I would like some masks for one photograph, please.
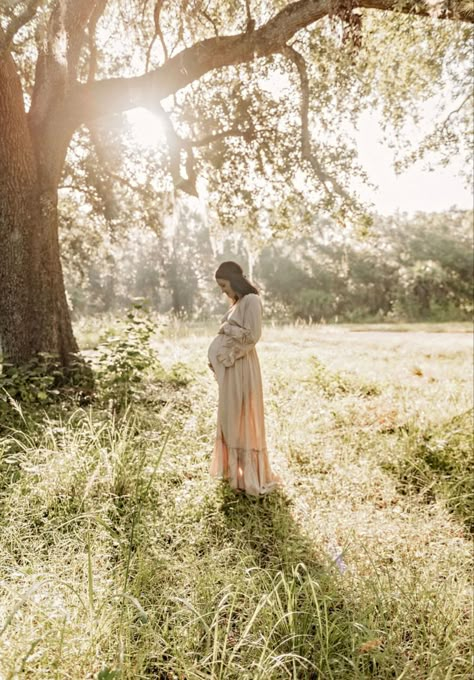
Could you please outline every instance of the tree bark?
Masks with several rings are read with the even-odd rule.
[[[23,364],[41,352],[56,354],[64,366],[69,365],[72,354],[79,350],[73,336],[62,275],[57,229],[56,188],[48,196],[41,184],[32,135],[24,108],[21,86],[12,57],[8,53],[0,63],[0,170],[0,339],[4,360],[15,365]]]
[[[68,368],[79,350],[72,329],[61,263],[58,233],[58,186],[68,146],[74,130],[64,114],[64,106],[76,81],[76,69],[85,35],[84,29],[97,4],[97,0],[60,0],[54,7],[50,18],[46,44],[40,48],[36,68],[35,85],[29,114],[25,112],[22,90],[15,63],[5,44],[6,35],[0,31],[0,41],[4,47],[0,55],[0,201],[0,342],[5,361],[17,367],[42,354],[53,355],[64,368]],[[105,2],[99,0],[103,10]]]

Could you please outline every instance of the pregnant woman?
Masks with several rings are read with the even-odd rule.
[[[217,336],[212,342],[208,351],[209,365],[218,381],[219,395],[216,438],[210,472],[215,477],[227,479],[233,489],[253,495],[265,494],[276,488],[280,481],[272,471],[269,463],[266,444],[262,384],[259,362],[255,346],[261,335],[262,304],[257,290],[244,276],[240,265],[231,261],[221,263],[215,275],[218,285],[233,303],[223,318]]]

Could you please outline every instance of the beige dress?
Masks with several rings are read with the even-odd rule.
[[[247,294],[232,306],[223,318],[218,334],[209,347],[208,358],[218,383],[219,395],[216,438],[210,471],[213,476],[227,479],[232,487],[254,495],[265,494],[274,489],[281,481],[273,473],[269,463],[266,445],[262,383],[259,361],[255,347],[261,335],[262,315],[261,298],[255,294]]]

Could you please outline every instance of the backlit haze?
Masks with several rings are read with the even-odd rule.
[[[363,114],[360,119],[356,136],[360,161],[367,173],[370,181],[376,187],[359,186],[359,192],[365,200],[372,203],[378,213],[388,215],[399,211],[411,214],[418,211],[433,212],[448,210],[452,208],[471,209],[473,204],[472,192],[461,175],[461,159],[454,158],[448,167],[437,166],[432,172],[425,168],[420,161],[399,175],[395,173],[393,165],[394,153],[382,140],[382,130],[375,114]],[[157,146],[165,141],[163,126],[159,118],[142,107],[126,113],[131,125],[135,139],[140,146]]]

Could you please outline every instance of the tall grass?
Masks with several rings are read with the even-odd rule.
[[[168,382],[150,366],[131,402],[122,411],[98,405],[68,411],[51,409],[36,418],[26,412],[0,438],[0,678],[187,679],[294,680],[384,678],[438,680],[471,677],[470,620],[472,595],[469,584],[471,549],[464,523],[465,514],[456,503],[465,470],[461,462],[467,453],[468,416],[455,420],[471,406],[468,335],[445,335],[438,341],[380,335],[359,339],[349,332],[286,328],[266,330],[260,353],[265,382],[267,426],[273,464],[286,481],[283,490],[261,499],[238,496],[208,478],[208,466],[215,425],[216,389],[205,363],[206,338],[192,332],[163,338],[158,348],[166,371],[178,360],[189,366],[189,381]],[[429,448],[438,451],[441,441],[453,484],[425,459]],[[425,477],[412,472],[424,463]]]

